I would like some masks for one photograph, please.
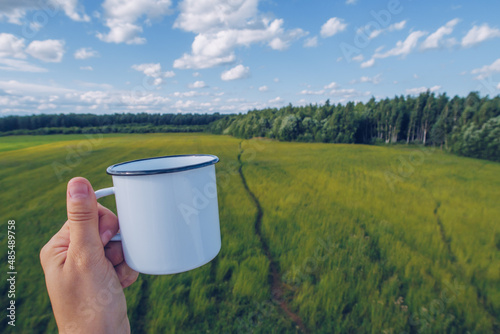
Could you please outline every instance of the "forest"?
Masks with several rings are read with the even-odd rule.
[[[451,98],[444,93],[438,94],[428,91],[415,96],[396,96],[391,99],[387,98],[378,101],[373,97],[367,102],[349,102],[345,104],[331,104],[329,100],[321,105],[294,106],[290,104],[281,108],[271,108],[250,111],[245,114],[151,114],[147,113],[133,114],[64,114],[21,116],[9,116],[0,118],[0,135],[41,134],[118,133],[191,132],[210,132],[216,134],[226,134],[241,138],[266,137],[283,141],[372,144],[392,144],[397,143],[430,145],[437,146],[446,151],[465,156],[500,161],[500,95],[492,98],[488,96],[481,97],[478,92],[471,92],[465,97],[455,96]]]
[[[94,114],[43,114],[27,116],[9,116],[0,118],[0,135],[17,135],[70,134],[93,133],[131,133],[174,132],[201,132],[206,130],[208,124],[217,120],[222,117],[219,113],[209,114],[154,114],[144,113],[134,114],[130,113],[120,114],[117,113],[100,115]]]
[[[229,134],[240,138],[265,137],[286,141],[372,144],[387,143],[397,143],[433,145],[460,155],[500,161],[500,95],[493,98],[479,96],[478,92],[470,92],[467,97],[454,97],[450,99],[445,93],[437,95],[428,91],[416,96],[397,96],[377,101],[373,97],[366,103],[331,104],[328,99],[324,105],[311,105],[296,107],[291,105],[278,109],[253,110],[244,115],[235,115],[222,118],[210,125],[213,133]]]

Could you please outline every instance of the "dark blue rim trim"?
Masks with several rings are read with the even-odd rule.
[[[111,166],[107,168],[106,172],[110,175],[128,176],[147,175],[178,172],[190,170],[200,168],[211,165],[216,163],[220,160],[217,156],[205,154],[193,154],[191,155],[180,155],[164,156],[149,158],[135,160],[124,162],[117,164]],[[175,158],[178,157],[211,157],[212,159],[206,162],[188,165],[180,167],[172,168],[167,168],[152,170],[130,171],[118,171],[114,170],[115,167],[120,166],[131,163],[142,161],[157,159],[171,158]]]

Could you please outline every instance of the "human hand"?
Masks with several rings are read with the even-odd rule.
[[[74,178],[68,183],[67,200],[67,211],[68,219],[62,227],[41,250],[40,259],[45,274],[46,284],[55,317],[60,333],[130,333],[130,327],[123,288],[127,287],[137,280],[138,273],[130,268],[124,261],[121,242],[109,242],[118,230],[118,221],[116,216],[108,209],[97,203],[91,184],[85,178]]]

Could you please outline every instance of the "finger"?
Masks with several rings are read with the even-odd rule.
[[[103,245],[106,246],[111,238],[117,233],[119,228],[118,224],[118,220],[116,216],[112,211],[98,203],[99,228],[99,234]]]
[[[91,185],[85,178],[73,178],[68,184],[67,199],[67,206],[68,222],[70,233],[70,248],[75,247],[82,256],[86,251],[93,252],[97,249],[102,248],[102,244],[99,233],[98,222],[98,214],[97,201]]]
[[[129,286],[137,280],[139,273],[135,271],[126,264],[126,262],[123,262],[115,266],[115,270],[122,286],[124,288],[128,287]]]
[[[68,222],[65,222],[58,232],[55,233],[46,245],[46,246],[50,246],[50,248],[68,246],[70,242],[70,233],[69,226]]]
[[[40,251],[40,259],[42,266],[44,270],[49,267],[53,265],[59,266],[63,264],[66,258],[66,252],[70,241],[69,234],[69,227],[66,222],[62,227],[46,244]]]
[[[114,267],[124,261],[124,257],[121,242],[109,242],[105,247],[105,255],[107,259],[111,262]]]

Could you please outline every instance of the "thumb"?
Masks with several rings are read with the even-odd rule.
[[[96,197],[89,181],[84,178],[79,177],[69,180],[67,194],[67,212],[70,235],[70,248],[74,247],[80,252],[90,249],[92,253],[97,247],[103,248],[99,233],[98,209]]]

